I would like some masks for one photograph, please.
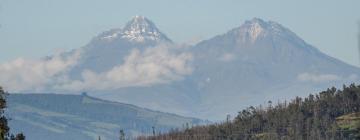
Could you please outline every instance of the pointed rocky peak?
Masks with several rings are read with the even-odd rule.
[[[154,23],[145,17],[143,16],[134,16],[132,20],[127,23],[123,29],[122,36],[122,37],[130,40],[131,41],[139,42],[152,41],[157,41],[155,42],[162,41],[171,42],[170,39],[169,39],[156,27]]]
[[[246,22],[243,24],[250,26],[259,26],[265,28],[266,27],[268,23],[265,21],[259,18],[254,18],[251,20],[244,21]]]
[[[172,42],[169,38],[158,29],[152,21],[143,16],[134,16],[124,27],[123,29],[113,29],[105,32],[100,35],[100,38],[103,40],[110,41],[118,39],[123,39],[136,43],[150,43],[152,44],[162,42]]]
[[[257,18],[255,18],[250,21],[246,21],[244,25],[241,27],[243,27],[245,32],[248,33],[249,36],[252,41],[255,41],[266,29],[268,25],[266,22],[261,19]]]
[[[259,18],[254,18],[251,20],[245,21],[245,23],[241,25],[241,26],[230,31],[231,34],[235,34],[244,40],[248,40],[251,42],[255,42],[258,38],[267,36],[271,35],[272,36],[289,36],[289,35],[294,37],[296,35],[286,28],[282,26],[282,25],[272,21],[265,21]]]
[[[251,20],[245,21],[245,23],[239,28],[244,28],[250,31],[254,31],[258,30],[267,31],[271,32],[275,30],[281,30],[283,31],[288,30],[280,24],[276,22],[272,21],[265,21],[259,18],[254,18]]]
[[[135,16],[125,25],[124,30],[127,31],[135,31],[144,32],[148,31],[148,32],[152,31],[150,32],[159,32],[159,31],[156,26],[155,26],[153,22],[150,21],[150,20],[143,16]]]

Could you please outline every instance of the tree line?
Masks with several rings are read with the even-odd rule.
[[[167,133],[163,134],[159,134],[152,136],[141,136],[136,139],[139,140],[316,140],[336,140],[343,139],[347,140],[360,139],[360,85],[352,84],[348,86],[345,86],[340,90],[333,87],[314,95],[312,94],[304,98],[297,97],[290,101],[279,102],[275,104],[269,100],[268,105],[251,106],[239,112],[237,116],[232,120],[228,119],[224,122],[208,125],[182,129],[174,129]],[[345,114],[352,114],[356,116],[357,121],[352,122],[351,126],[355,125],[357,126],[352,128],[342,127],[338,124],[336,119]]]

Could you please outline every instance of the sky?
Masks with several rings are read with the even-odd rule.
[[[360,0],[303,0],[299,1],[289,0],[186,0],[75,0],[0,0],[0,64],[20,57],[27,58],[40,58],[61,51],[71,50],[86,45],[95,35],[112,28],[122,28],[134,15],[143,15],[153,21],[161,31],[174,41],[180,43],[191,43],[210,38],[216,35],[224,33],[231,29],[239,26],[245,21],[255,17],[278,22],[294,32],[307,42],[329,55],[353,65],[360,66],[357,44],[358,24],[360,17]]]

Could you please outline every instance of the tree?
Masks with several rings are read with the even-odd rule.
[[[25,136],[21,133],[20,133],[16,135],[14,139],[10,139],[13,140],[25,140]]]
[[[152,126],[152,131],[154,137],[156,134],[155,130],[155,126]]]
[[[121,129],[120,132],[120,136],[119,140],[125,140],[125,134],[124,130]]]
[[[7,94],[3,89],[0,85],[0,140],[25,140],[25,136],[21,133],[17,134],[16,136],[8,134],[10,129],[8,125],[8,120],[4,114],[4,110],[6,107],[6,98]]]
[[[4,90],[3,90],[1,86],[0,89],[0,140],[6,140],[9,135],[9,129],[7,119],[4,114],[4,110],[6,107],[6,94]]]

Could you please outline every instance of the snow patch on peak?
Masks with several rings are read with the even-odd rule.
[[[254,42],[261,36],[265,33],[268,27],[268,23],[264,21],[261,19],[257,18],[253,18],[252,20],[245,21],[245,23],[238,28],[237,28],[232,31],[239,35],[245,37],[251,42]]]
[[[155,25],[155,24],[148,19],[146,17],[137,15],[138,16],[135,16],[127,23],[123,29],[113,29],[104,33],[100,35],[100,40],[111,41],[117,39],[125,39],[131,42],[142,43],[144,43],[148,41],[153,42],[158,42],[162,41],[169,42],[173,42],[163,34]]]
[[[255,23],[263,25],[261,26],[266,26],[267,23],[265,23],[267,22],[259,18],[254,18],[249,21],[246,21],[247,24],[254,24]]]
[[[244,41],[248,41],[253,43],[260,38],[263,37],[270,35],[280,36],[283,37],[287,37],[291,36],[292,38],[296,38],[296,35],[293,33],[288,29],[282,26],[282,25],[272,21],[265,21],[259,18],[253,18],[252,20],[248,20],[243,24],[241,26],[230,31],[231,34],[234,34],[239,37]]]
[[[259,23],[255,23],[249,28],[248,33],[249,31],[251,41],[254,42],[263,31],[264,30],[260,24]]]
[[[121,29],[115,29],[108,31],[102,34],[100,38],[102,40],[111,41],[117,38],[119,35],[120,33],[121,35],[122,31]]]
[[[135,15],[133,19],[136,20],[145,20],[145,17],[140,15],[136,15],[136,17]]]
[[[157,41],[164,40],[169,41],[169,39],[159,31],[159,30],[155,25],[155,24],[143,16],[138,16],[137,14],[131,21],[127,23],[123,30],[122,37],[123,38],[130,39],[128,40],[137,42],[152,41]]]
[[[259,18],[253,18],[252,20],[248,21],[246,21],[244,25],[241,27],[245,28],[244,30],[248,33],[249,37],[249,39],[253,42],[255,42],[258,38],[266,33],[270,33],[275,31],[276,32],[278,33],[282,31],[283,30],[281,26],[281,25],[278,24],[274,22],[268,21],[268,22],[263,20]]]

